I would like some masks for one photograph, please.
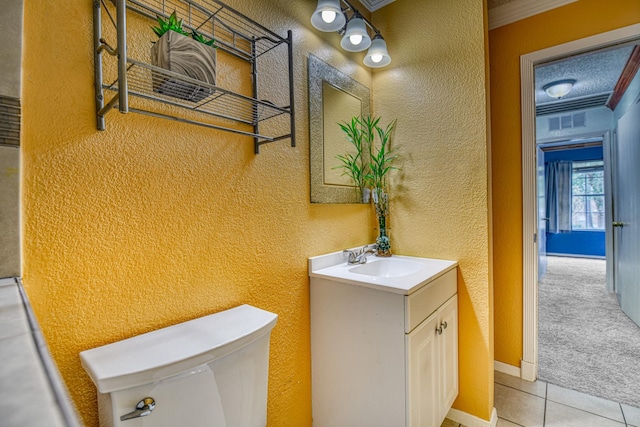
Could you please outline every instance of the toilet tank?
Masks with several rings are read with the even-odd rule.
[[[248,305],[242,306],[147,333],[80,353],[81,363],[97,387],[100,427],[172,427],[179,426],[198,427],[202,426],[229,427],[264,427],[266,423],[267,389],[270,333],[277,320],[277,315]],[[149,397],[153,399],[154,406],[148,415],[121,421],[122,416],[134,412],[138,403]]]

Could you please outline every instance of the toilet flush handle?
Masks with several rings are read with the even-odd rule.
[[[120,417],[120,420],[123,421],[137,418],[146,416],[150,414],[155,407],[155,401],[152,397],[147,397],[142,400],[138,402],[136,406],[136,410],[133,411]]]

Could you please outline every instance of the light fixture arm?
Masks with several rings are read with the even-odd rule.
[[[380,31],[366,18],[360,13],[358,9],[353,6],[348,0],[341,0],[339,1],[347,6],[341,10],[346,14],[347,11],[351,11],[353,16],[358,16],[364,21],[365,25],[369,27],[376,35],[380,35]],[[343,33],[345,29],[344,27],[339,33]]]

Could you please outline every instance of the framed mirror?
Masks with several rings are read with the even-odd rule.
[[[336,156],[355,151],[337,123],[350,121],[353,116],[366,116],[370,114],[370,92],[368,88],[340,71],[332,67],[313,55],[309,55],[308,62],[309,90],[310,154],[311,203],[363,203],[351,179],[342,173],[342,169],[334,169],[341,164]]]

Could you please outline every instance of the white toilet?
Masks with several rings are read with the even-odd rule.
[[[79,353],[81,362],[98,389],[98,408],[101,427],[174,427],[178,426],[199,427],[262,427],[266,426],[267,391],[270,333],[277,320],[277,315],[248,305],[243,305],[232,309],[196,319]]]

